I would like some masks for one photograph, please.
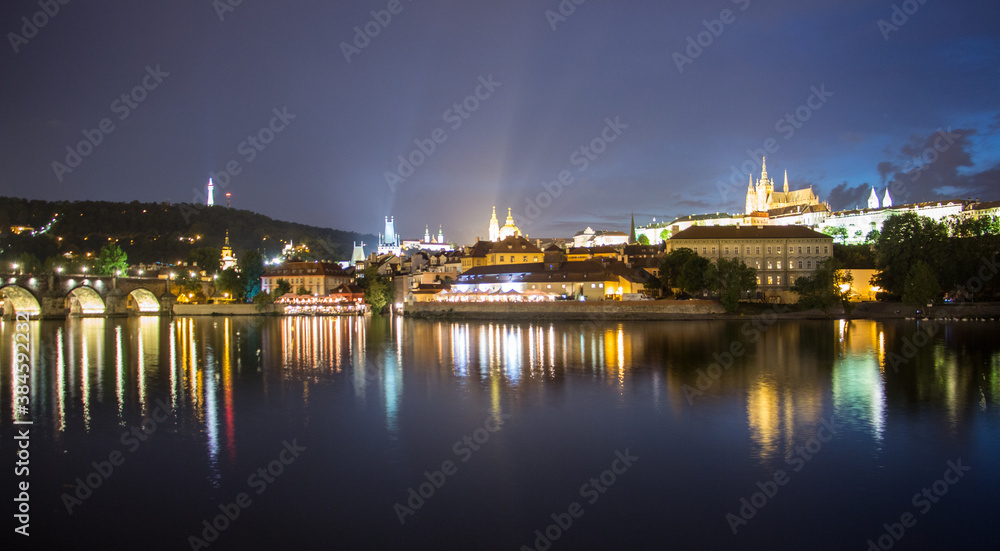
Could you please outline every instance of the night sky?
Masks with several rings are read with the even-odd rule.
[[[216,0],[110,2],[51,0],[54,16],[42,15],[38,0],[5,0],[0,7],[3,33],[0,159],[0,194],[39,199],[198,202],[211,173],[235,172],[216,179],[219,196],[231,191],[234,206],[290,221],[367,233],[380,232],[383,215],[394,215],[403,238],[422,236],[425,224],[460,243],[485,235],[492,205],[502,219],[509,205],[523,231],[534,237],[569,236],[587,226],[627,231],[631,211],[639,224],[685,214],[743,211],[748,166],[758,178],[760,150],[768,149],[768,173],[780,180],[787,169],[792,189],[810,185],[836,210],[864,203],[871,186],[895,185],[897,203],[953,198],[1000,199],[1000,4],[994,0],[648,1],[585,0],[425,1]],[[419,161],[399,179],[401,155]]]

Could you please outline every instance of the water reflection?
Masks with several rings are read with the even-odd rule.
[[[161,397],[170,402],[181,430],[198,435],[210,482],[217,486],[226,464],[236,462],[240,450],[239,427],[258,405],[277,407],[308,422],[315,388],[341,388],[359,411],[378,411],[389,439],[400,436],[409,395],[429,384],[459,386],[470,398],[481,400],[497,417],[523,399],[555,399],[571,379],[613,391],[619,406],[647,399],[657,413],[676,419],[689,412],[706,412],[721,404],[745,417],[745,434],[753,446],[746,453],[763,464],[777,462],[815,434],[823,416],[832,414],[837,422],[867,435],[877,451],[883,445],[891,415],[934,405],[944,413],[949,433],[959,434],[973,413],[995,410],[1000,403],[1000,343],[995,342],[996,323],[951,323],[934,329],[914,322],[838,321],[779,323],[754,335],[744,324],[720,322],[650,323],[533,323],[417,321],[399,318],[303,317],[278,318],[74,319],[63,322],[33,322],[32,416],[51,426],[54,439],[67,432],[90,433],[98,428],[136,426]],[[735,343],[744,347],[715,378],[705,378],[714,364],[722,364]],[[13,340],[14,323],[0,323],[5,346]],[[2,381],[13,398],[15,378],[4,368]],[[7,366],[13,365],[13,354],[3,354]],[[929,336],[925,342],[913,336],[922,331]]]

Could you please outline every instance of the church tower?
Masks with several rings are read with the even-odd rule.
[[[873,185],[868,201],[868,209],[877,209],[880,207],[879,200],[875,187]]]
[[[207,203],[206,201],[207,206],[214,206],[214,185],[211,177],[207,186]]]
[[[492,218],[490,222],[489,229],[489,241],[494,242],[499,241],[500,231],[499,225],[494,206],[492,213]]]
[[[440,244],[444,244],[444,238],[443,229],[441,225],[439,225],[439,232],[437,238],[437,243]]]
[[[789,188],[787,174],[787,170],[785,170],[784,173],[784,181],[783,192],[786,194],[790,193],[789,192]]]
[[[893,205],[888,186],[887,185],[882,203],[882,208],[892,207]]]

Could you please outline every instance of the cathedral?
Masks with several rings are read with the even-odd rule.
[[[751,176],[747,191],[745,215],[757,212],[765,213],[771,210],[794,206],[806,206],[819,205],[820,201],[811,188],[789,191],[787,171],[785,171],[783,191],[774,191],[774,181],[768,177],[766,166],[766,157],[762,164],[762,175],[755,185]]]
[[[496,214],[494,205],[489,228],[489,241],[498,242],[511,236],[522,236],[520,229],[515,225],[510,208],[508,208],[508,214],[504,226],[500,227]]]

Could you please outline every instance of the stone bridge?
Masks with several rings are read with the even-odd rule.
[[[13,319],[15,312],[28,312],[31,318],[50,319],[60,319],[69,316],[140,315],[170,315],[176,298],[170,291],[171,282],[165,279],[152,278],[74,275],[59,275],[5,274],[0,276],[0,297],[2,301],[4,319]],[[212,296],[216,291],[211,283],[204,282],[205,296]]]

